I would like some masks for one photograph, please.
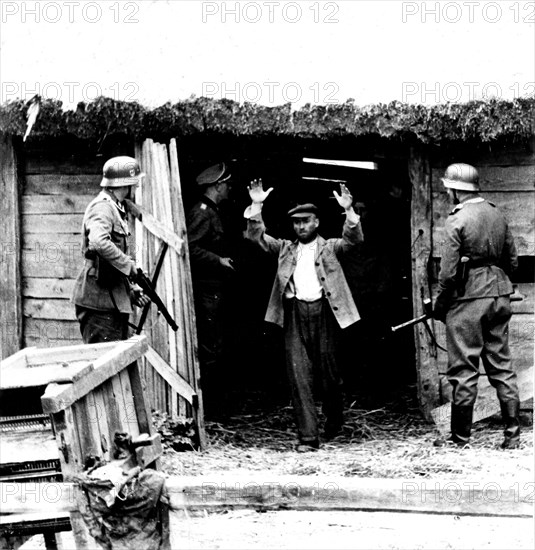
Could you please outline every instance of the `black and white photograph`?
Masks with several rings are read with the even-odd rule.
[[[535,354],[535,2],[531,0],[0,0],[0,550],[173,550],[190,549],[521,550],[535,548],[533,402]]]

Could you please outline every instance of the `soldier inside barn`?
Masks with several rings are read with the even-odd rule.
[[[252,203],[244,213],[247,223],[246,237],[278,260],[278,268],[273,285],[265,320],[283,328],[285,336],[286,364],[299,440],[296,451],[303,452],[319,448],[319,434],[315,403],[315,389],[320,391],[326,420],[323,437],[330,440],[341,431],[343,424],[343,388],[336,357],[341,330],[358,321],[360,317],[339,261],[342,255],[363,240],[360,217],[353,209],[353,199],[345,184],[340,184],[340,195],[335,191],[334,196],[346,213],[342,238],[325,240],[318,234],[319,220],[319,209],[312,203],[298,205],[288,212],[296,235],[297,241],[276,239],[266,234],[261,214],[263,203],[273,188],[263,191],[262,180],[252,180],[249,190]]]
[[[509,346],[508,330],[511,313],[510,295],[514,292],[509,276],[517,268],[518,262],[514,241],[506,220],[495,205],[479,196],[479,177],[476,168],[467,164],[458,163],[448,166],[442,181],[455,206],[446,220],[446,234],[439,278],[440,287],[434,310],[434,317],[446,324],[448,359],[448,379],[454,389],[451,413],[451,433],[448,442],[462,446],[470,441],[473,412],[478,390],[479,364],[480,357],[490,382],[496,390],[505,426],[502,448],[511,449],[518,447],[520,432],[519,415],[520,405],[516,374],[512,367]],[[443,445],[447,442],[439,439],[434,444]]]
[[[84,344],[128,339],[128,323],[133,305],[143,307],[150,301],[139,286],[131,283],[129,277],[135,275],[136,263],[128,253],[128,242],[129,230],[123,201],[129,197],[132,188],[140,183],[143,174],[136,159],[126,156],[119,156],[110,159],[104,164],[101,185],[102,189],[96,198],[92,200],[85,211],[82,229],[82,252],[85,258],[84,265],[75,283],[73,300]]]
[[[196,314],[199,348],[199,356],[205,413],[208,418],[227,411],[226,394],[227,390],[225,382],[226,372],[224,361],[225,353],[225,325],[227,305],[225,302],[228,295],[229,284],[234,274],[233,260],[229,255],[229,243],[220,212],[220,203],[228,198],[232,181],[230,171],[225,163],[219,163],[206,169],[197,176],[196,182],[203,195],[188,213],[187,222],[188,240]]]

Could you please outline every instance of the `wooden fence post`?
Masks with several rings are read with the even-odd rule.
[[[0,298],[0,358],[5,358],[13,354],[21,348],[22,336],[21,280],[20,266],[21,254],[19,196],[16,156],[14,150],[11,136],[3,134],[0,137]]]
[[[432,297],[428,277],[428,266],[431,259],[433,247],[432,236],[433,223],[431,177],[429,162],[424,149],[412,147],[410,151],[409,162],[409,174],[412,189],[411,206],[411,224],[412,288],[413,312],[414,316],[421,315],[423,311],[423,299]],[[440,387],[436,349],[425,328],[421,323],[414,327],[415,347],[415,361],[417,373],[418,397],[421,410],[427,420],[432,420],[431,410],[440,405]]]

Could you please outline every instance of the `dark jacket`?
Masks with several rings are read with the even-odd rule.
[[[217,206],[208,197],[204,197],[188,213],[187,221],[188,241],[192,275],[194,284],[203,281],[217,284],[226,278],[228,270],[220,262],[220,258],[228,256],[228,248],[225,239],[224,230]]]
[[[318,278],[335,317],[340,327],[345,328],[359,320],[360,316],[354,301],[338,257],[364,240],[360,223],[352,225],[345,221],[342,238],[325,240],[318,235],[318,252],[315,265]],[[284,323],[284,314],[283,299],[286,288],[294,272],[297,261],[296,253],[298,246],[298,241],[276,239],[266,234],[261,214],[257,214],[248,219],[245,237],[261,246],[265,251],[278,256],[278,269],[272,289],[265,320],[283,327]]]
[[[436,300],[440,307],[449,306],[453,301],[468,300],[489,297],[505,296],[513,293],[513,289],[509,276],[517,268],[518,262],[516,249],[511,232],[505,219],[496,206],[481,197],[477,196],[458,204],[450,213],[445,224],[445,240],[443,246],[439,279],[439,294]],[[461,256],[469,257],[467,276],[464,287],[464,295],[459,296],[458,287],[458,272]]]
[[[125,211],[107,191],[103,190],[88,206],[85,212],[82,229],[82,252],[85,258],[87,252],[96,252],[119,272],[110,289],[101,286],[97,281],[96,260],[86,259],[83,267],[75,283],[73,300],[76,305],[98,310],[116,310],[110,294],[111,290],[118,310],[123,313],[131,313],[132,309],[130,297],[130,284],[127,278],[135,262],[128,254],[128,239],[129,233]]]

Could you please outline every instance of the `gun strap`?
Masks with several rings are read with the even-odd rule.
[[[447,349],[440,345],[437,340],[435,335],[430,327],[427,322],[427,320],[424,320],[423,323],[434,345],[447,353]]]

